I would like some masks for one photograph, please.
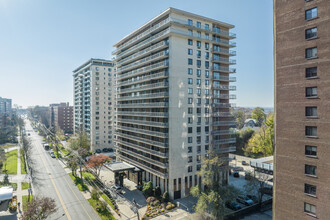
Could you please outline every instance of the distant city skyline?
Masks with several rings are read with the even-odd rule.
[[[199,1],[160,1],[142,0],[137,4],[129,4],[125,1],[118,2],[102,1],[94,2],[68,1],[43,1],[39,0],[28,2],[21,0],[1,0],[0,5],[0,26],[4,33],[0,37],[0,58],[3,62],[0,66],[0,96],[11,98],[14,104],[25,107],[36,105],[48,105],[52,103],[67,102],[73,103],[72,72],[78,65],[92,58],[112,59],[113,44],[155,16],[169,7],[173,7],[232,24],[236,26],[232,31],[237,34],[236,44],[237,57],[236,73],[237,99],[232,102],[238,107],[254,106],[273,107],[274,98],[273,59],[273,5],[272,1],[255,0],[251,1],[234,0],[230,1],[218,0],[205,0],[201,5]],[[210,7],[218,4],[218,7]]]

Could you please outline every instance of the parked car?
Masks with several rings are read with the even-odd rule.
[[[103,151],[104,152],[108,152],[108,148],[103,148],[102,152]]]
[[[257,203],[258,201],[258,200],[257,196],[253,195],[246,195],[246,197],[250,199],[254,202]]]
[[[56,157],[53,151],[52,153],[51,151],[50,155],[52,158],[56,158]]]
[[[113,152],[114,150],[112,148],[108,148],[108,152]]]
[[[245,161],[240,162],[243,164],[241,165],[247,166],[245,165],[249,165],[249,163]]]
[[[242,167],[235,167],[234,166],[233,171],[244,171],[244,168]]]
[[[253,205],[254,203],[252,200],[246,197],[240,196],[239,195],[236,199],[236,201],[247,206]]]
[[[96,151],[94,152],[98,153],[102,153],[101,149],[96,149]]]
[[[231,209],[236,211],[237,210],[241,209],[241,206],[237,203],[234,201],[227,201],[225,204],[227,208]]]
[[[250,172],[245,172],[245,180],[251,180],[252,178],[252,176]]]
[[[117,185],[113,185],[112,187],[111,185],[111,189],[118,193],[122,193],[122,188],[121,187]]]
[[[234,177],[239,178],[239,172],[238,171],[234,171],[233,175]]]

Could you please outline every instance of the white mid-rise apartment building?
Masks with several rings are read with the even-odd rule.
[[[91,150],[93,153],[96,149],[113,148],[114,143],[113,140],[113,122],[114,112],[113,105],[115,96],[114,94],[115,90],[114,83],[114,65],[113,61],[98,59],[91,59],[73,71],[74,85],[74,133],[82,131],[87,133],[91,142]]]
[[[117,124],[116,135],[117,159],[131,164],[141,169],[141,173],[129,173],[128,177],[139,184],[143,181],[152,181],[155,186],[160,186],[162,192],[168,191],[171,198],[177,199],[188,195],[191,187],[201,183],[201,178],[198,174],[203,162],[203,158],[208,155],[208,151],[212,148],[224,157],[228,157],[228,153],[236,150],[235,143],[235,138],[231,138],[231,127],[236,125],[229,111],[230,107],[229,99],[236,97],[228,91],[236,90],[236,86],[229,86],[230,82],[234,82],[236,78],[228,76],[236,71],[230,65],[235,64],[235,60],[229,59],[236,54],[230,48],[235,47],[235,43],[231,41],[236,35],[229,32],[234,26],[229,24],[173,8],[169,8],[115,44],[116,49],[114,52],[117,70],[116,84],[117,88],[116,119]],[[223,184],[228,183],[228,170],[224,170],[219,176]]]

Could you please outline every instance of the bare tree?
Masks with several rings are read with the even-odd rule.
[[[52,214],[56,212],[58,208],[56,207],[55,200],[51,198],[47,197],[36,197],[28,204],[28,208],[23,214],[21,217],[22,220],[42,220],[46,219]]]

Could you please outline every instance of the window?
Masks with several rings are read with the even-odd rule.
[[[199,41],[197,41],[197,47],[200,48],[201,46],[201,42]]]
[[[209,61],[205,61],[205,68],[209,68]]]
[[[209,127],[207,126],[205,126],[205,133],[209,133]]]
[[[201,114],[201,108],[196,108],[196,112],[197,114]]]
[[[197,133],[201,133],[201,127],[196,127],[196,131]]]
[[[193,69],[192,68],[188,68],[188,74],[191,75],[193,74]]]
[[[196,166],[196,170],[199,171],[201,170],[201,165],[200,164]]]
[[[193,142],[193,138],[192,137],[188,137],[188,143],[192,143]]]
[[[192,127],[188,127],[188,133],[192,133]]]
[[[306,97],[317,97],[317,87],[307,87],[306,90]]]
[[[190,107],[188,109],[188,114],[193,114],[193,109],[194,108]]]
[[[197,77],[200,77],[201,75],[201,70],[199,69],[197,69]]]
[[[208,86],[209,84],[209,80],[205,80],[205,86]]]
[[[198,31],[197,33],[197,37],[201,38],[201,32]]]
[[[200,144],[201,142],[201,136],[197,136],[196,139],[197,144]]]
[[[308,67],[310,68],[306,68],[306,78],[312,78],[317,77],[317,67]]]
[[[201,146],[197,146],[197,153],[201,153]]]
[[[205,39],[209,40],[209,34],[205,34]]]
[[[305,19],[308,20],[312,19],[317,17],[317,8],[311,8],[313,9],[306,10],[305,13]]]
[[[306,145],[305,148],[305,156],[311,156],[316,157],[317,155],[317,147],[315,146],[310,146]]]
[[[192,146],[188,147],[188,153],[192,153],[192,147],[190,147]]]
[[[192,172],[192,166],[188,166],[188,172]]]
[[[209,78],[209,70],[205,70],[205,77],[208,78]]]
[[[192,104],[193,100],[192,98],[188,98],[188,104]]]
[[[209,105],[209,99],[207,99],[209,98],[205,99],[205,105]]]
[[[313,205],[305,202],[304,205],[304,211],[311,214],[316,215],[316,207]]]
[[[197,158],[197,162],[201,162],[201,155],[197,155],[196,160]]]
[[[205,24],[205,26],[204,24],[205,30],[209,30],[209,24]]]
[[[197,85],[199,85],[200,87],[201,83],[201,79],[197,79]]]
[[[188,94],[193,94],[193,88],[188,88]]]
[[[196,101],[197,101],[197,105],[201,105],[201,98],[197,98]]]
[[[188,25],[192,25],[191,26],[193,25],[193,21],[190,19],[188,19]]]
[[[317,167],[312,165],[307,165],[306,163],[305,168],[305,174],[310,175],[316,176],[317,171]]]
[[[205,52],[205,59],[209,59],[209,52]]]
[[[197,67],[201,67],[201,60],[197,60]]]
[[[193,40],[192,39],[188,39],[188,45],[193,45]]]
[[[317,37],[317,27],[315,27],[313,28],[307,29],[305,32],[305,39],[312,39]]]
[[[193,55],[193,49],[188,49],[188,55]]]
[[[209,89],[205,89],[205,95],[208,96],[209,94]]]
[[[317,107],[306,107],[305,115],[308,117],[317,117]]]
[[[201,51],[199,50],[198,49],[196,55],[197,53],[197,57],[201,57]]]
[[[189,36],[193,36],[193,31],[192,30],[188,30],[188,34]]]
[[[188,84],[193,84],[193,79],[192,78],[188,78]]]
[[[201,28],[201,22],[196,22],[196,24],[197,28]]]
[[[308,184],[305,184],[305,188],[304,192],[307,194],[313,195],[316,196],[316,186]]]
[[[188,117],[188,124],[192,124],[193,122],[193,118],[192,117]]]
[[[188,65],[192,65],[193,63],[193,59],[188,59]]]
[[[192,156],[189,156],[188,159],[188,163],[191,163],[193,160]]]
[[[209,48],[209,43],[205,43],[205,49],[208,50]]]
[[[305,134],[306,136],[310,136],[317,137],[317,127],[315,126],[306,126],[305,129]]]
[[[317,47],[312,47],[314,48],[307,48],[306,51],[306,55],[305,53],[306,59],[317,58]]]

